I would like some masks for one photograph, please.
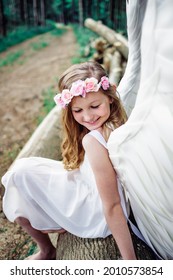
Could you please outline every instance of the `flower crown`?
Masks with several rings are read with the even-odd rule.
[[[102,86],[103,90],[107,90],[109,87],[109,81],[107,77],[105,76],[103,76],[100,81],[99,84],[97,79],[93,77],[89,78],[88,77],[85,81],[81,80],[77,80],[76,82],[72,83],[71,89],[65,89],[61,92],[63,93],[58,93],[54,98],[55,103],[63,108],[65,108],[71,101],[74,96],[80,96],[85,97],[87,92],[97,92]]]

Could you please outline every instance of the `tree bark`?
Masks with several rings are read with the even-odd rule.
[[[78,4],[79,10],[79,24],[82,28],[83,26],[83,5],[82,0],[79,0]]]
[[[38,24],[38,5],[37,0],[33,0],[33,10],[34,24],[36,27]]]
[[[40,17],[41,21],[41,25],[44,26],[46,25],[45,14],[45,0],[41,0],[40,5],[40,12],[41,16]]]
[[[29,21],[28,10],[28,5],[27,0],[24,0],[23,3],[24,18],[24,22],[28,25],[29,25]]]
[[[3,37],[5,37],[7,32],[6,27],[6,22],[5,18],[4,11],[3,1],[1,0],[0,1],[0,33],[1,33]]]
[[[127,60],[128,56],[128,43],[126,38],[120,34],[119,34],[113,30],[108,27],[104,25],[99,21],[96,21],[90,18],[87,18],[84,23],[85,26],[101,36],[106,39],[109,43],[113,45],[119,42],[116,47],[118,47],[117,48],[126,60]]]
[[[116,243],[112,235],[105,238],[97,238],[93,239],[87,238],[83,238],[77,237],[67,232],[58,235],[57,246],[57,250],[56,259],[59,260],[121,260],[122,258]],[[131,234],[137,258],[140,260],[151,260],[155,259],[155,256],[149,247],[131,232]]]

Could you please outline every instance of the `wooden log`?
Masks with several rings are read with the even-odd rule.
[[[122,73],[121,60],[121,54],[117,51],[115,51],[113,55],[111,60],[110,67],[109,80],[111,84],[115,84],[117,87],[122,77]]]
[[[106,39],[109,43],[113,45],[117,43],[120,43],[116,46],[117,48],[126,60],[127,60],[128,56],[128,42],[126,38],[122,35],[118,33],[110,28],[102,24],[102,22],[93,20],[94,19],[88,18],[87,18],[84,23],[85,26],[101,36]]]
[[[51,111],[45,118],[32,135],[21,151],[18,155],[16,159],[25,157],[34,156],[39,156],[54,159],[60,160],[61,158],[60,144],[61,142],[61,132],[60,115],[60,111],[59,109],[56,105]]]
[[[108,73],[110,73],[111,63],[113,55],[116,49],[115,47],[109,47],[104,51],[103,60],[103,65],[105,69],[107,72]]]
[[[82,238],[75,236],[70,233],[66,232],[58,235],[56,255],[56,260],[121,260],[122,258],[116,243],[112,235],[105,238],[96,238],[92,239],[88,238]],[[153,253],[149,247],[131,232],[133,243],[138,260],[152,260],[156,258]]]
[[[103,53],[107,47],[108,43],[107,42],[104,38],[100,37],[98,38],[96,38],[92,43],[92,47],[96,49],[98,51],[96,52]]]
[[[110,74],[110,68],[112,57],[113,55],[111,53],[107,52],[105,52],[103,58],[103,64],[104,68],[108,74],[109,72]]]

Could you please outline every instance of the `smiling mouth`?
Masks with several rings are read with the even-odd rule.
[[[99,119],[100,118],[96,119],[95,121],[86,122],[91,125],[92,125],[96,123]]]

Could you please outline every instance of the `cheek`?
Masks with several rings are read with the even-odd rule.
[[[76,121],[76,122],[81,123],[81,119],[80,115],[74,114],[73,115],[73,116]]]
[[[110,106],[106,105],[108,106],[105,105],[102,109],[102,115],[110,115]]]

